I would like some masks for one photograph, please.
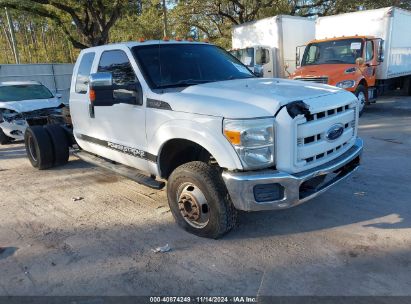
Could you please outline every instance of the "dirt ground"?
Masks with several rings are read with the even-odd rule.
[[[29,164],[22,144],[0,146],[0,246],[4,249],[0,254],[0,295],[246,295],[250,296],[281,295],[411,295],[411,97],[386,97],[370,107],[361,119],[360,134],[366,142],[363,164],[356,174],[317,198],[298,207],[282,211],[251,213],[241,213],[238,227],[221,240],[211,240],[198,238],[183,231],[177,227],[168,208],[165,191],[156,192],[99,168],[94,167],[74,158],[65,167],[44,171],[37,171]],[[168,244],[172,249],[169,253],[154,253],[152,249]],[[83,197],[74,202],[73,197]]]

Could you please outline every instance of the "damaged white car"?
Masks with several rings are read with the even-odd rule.
[[[65,106],[60,100],[62,95],[53,95],[50,90],[39,82],[33,81],[16,81],[14,82],[0,82],[0,144],[6,144],[14,140],[23,140],[25,131],[28,126],[37,125],[42,125],[51,120],[58,119],[61,113],[61,108]]]

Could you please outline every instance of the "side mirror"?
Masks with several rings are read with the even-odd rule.
[[[58,93],[56,95],[55,93],[55,97],[58,99],[61,99],[63,95],[59,93]]]
[[[94,89],[105,88],[111,88],[113,85],[113,78],[111,73],[105,72],[100,72],[96,73],[92,73],[90,76],[89,81],[90,87]]]
[[[383,50],[384,41],[382,38],[379,43],[378,56],[378,62],[381,63],[384,61],[384,48]]]
[[[355,63],[359,66],[363,66],[365,62],[364,58],[362,57],[358,57],[355,61]]]
[[[126,84],[114,84],[112,74],[108,72],[98,72],[90,75],[89,82],[90,86],[90,90],[94,91],[94,106],[109,106],[122,103],[124,104],[139,105],[143,105],[143,91],[141,85],[138,81]]]

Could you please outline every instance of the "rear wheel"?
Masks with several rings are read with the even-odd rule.
[[[67,135],[64,129],[60,125],[53,124],[49,125],[45,125],[44,127],[49,135],[52,143],[54,155],[54,160],[53,165],[58,166],[63,165],[67,163],[69,158],[69,148]]]
[[[367,102],[367,93],[365,88],[363,85],[359,85],[356,90],[355,93],[356,96],[359,102],[359,115],[361,116],[363,114],[366,102]]]
[[[237,212],[232,203],[224,183],[218,170],[203,162],[193,161],[182,165],[173,171],[168,181],[167,190],[168,199],[171,211],[176,221],[181,227],[189,232],[202,237],[215,238],[220,237],[230,230],[235,226],[237,216]]]
[[[33,126],[27,128],[25,132],[25,145],[28,157],[33,167],[37,168],[41,170],[49,168],[53,166],[53,159],[54,161],[52,142],[50,137],[47,131],[41,126]]]
[[[10,143],[11,139],[11,138],[6,135],[0,127],[0,144],[3,145]]]

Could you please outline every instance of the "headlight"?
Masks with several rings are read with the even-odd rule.
[[[338,87],[343,89],[350,88],[354,87],[355,85],[355,81],[353,80],[347,80],[339,82],[335,85]]]
[[[234,120],[224,119],[224,134],[235,149],[245,169],[254,169],[266,167],[274,164],[274,118],[263,118],[265,119]]]
[[[26,120],[16,120],[12,121],[14,124],[22,126],[26,125]]]

